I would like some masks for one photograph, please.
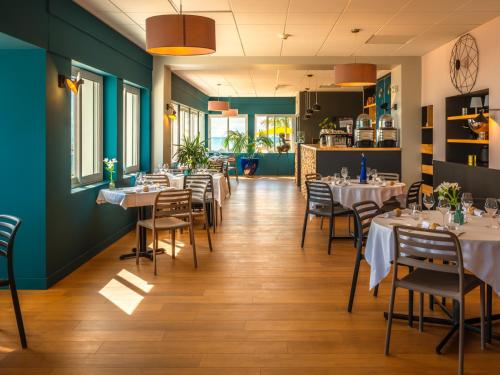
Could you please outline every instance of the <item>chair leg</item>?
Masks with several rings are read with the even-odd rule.
[[[136,225],[136,262],[137,266],[139,264],[139,260],[140,244],[140,226],[138,225]]]
[[[374,297],[378,297],[378,294],[379,284],[377,284],[374,289],[374,294],[373,292]]]
[[[21,310],[18,296],[14,278],[12,272],[9,272],[9,284],[16,320],[22,348],[27,348],[27,342]]]
[[[215,234],[217,223],[217,217],[215,201],[216,200],[212,199],[211,203],[211,207],[212,209],[211,211],[212,215],[212,219],[213,231]]]
[[[393,281],[393,285],[391,287],[391,291],[389,308],[387,324],[386,332],[385,349],[384,354],[387,355],[389,354],[390,341],[391,335],[392,323],[394,306],[395,298],[396,287]]]
[[[189,227],[189,231],[192,245],[193,253],[193,258],[194,266],[196,269],[198,265],[197,260],[196,249],[194,232],[192,219],[191,219]]]
[[[228,185],[229,194],[231,197],[231,187],[229,173],[227,173],[226,176],[227,183]]]
[[[223,218],[222,207],[220,206],[219,205],[220,219],[221,224],[223,220]]]
[[[460,313],[459,320],[460,318],[459,325],[459,356],[458,371],[458,375],[462,375],[463,373],[464,361],[464,324],[465,326],[464,317],[464,298],[462,295],[461,298],[459,302],[460,308],[459,306]]]
[[[333,216],[330,216],[329,219],[329,228],[328,241],[329,239],[328,246],[328,255],[332,254],[331,253],[331,247],[333,237],[332,239],[332,233],[334,229],[333,224],[334,226],[333,221],[334,220]]]
[[[171,231],[171,245],[172,259],[175,259],[176,247],[175,240],[176,242],[176,231],[177,230],[173,229]]]
[[[408,297],[409,295],[408,310],[408,325],[411,327],[413,327],[414,305],[414,292],[413,290],[409,290]]]
[[[423,321],[424,303],[424,293],[419,293],[419,332],[423,332]]]
[[[362,242],[358,241],[357,251],[356,256],[355,265],[353,274],[350,294],[348,306],[348,312],[351,312],[355,295],[356,290],[359,271],[360,265],[362,258]]]
[[[321,215],[320,222],[320,228],[322,231],[323,227],[324,217],[322,216]]]
[[[209,246],[210,253],[211,252],[213,251],[211,238],[209,225],[208,224],[208,216],[206,211],[206,209],[204,213],[205,219],[205,226],[207,234]]]
[[[480,331],[481,337],[481,349],[484,350],[485,348],[485,284],[481,282],[480,289],[480,315],[481,333]]]
[[[308,210],[306,209],[303,226],[302,230],[301,247],[302,249],[304,246],[305,236],[306,232],[308,217]]]
[[[156,243],[157,243],[156,238],[157,234],[155,229],[153,229],[153,261],[154,275],[157,275],[157,258],[156,260],[157,253],[156,255],[157,250]]]

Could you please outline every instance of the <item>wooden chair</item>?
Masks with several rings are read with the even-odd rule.
[[[147,181],[153,184],[157,184],[161,187],[169,187],[170,185],[169,180],[167,176],[163,174],[146,174],[145,177],[146,181]]]
[[[334,225],[335,217],[348,215],[351,211],[348,209],[344,208],[334,201],[332,190],[327,183],[318,181],[306,181],[307,195],[307,201],[303,226],[301,243],[301,247],[304,248],[304,243],[308,219],[310,214],[321,217],[329,217],[329,231],[328,254],[331,254],[331,243],[334,237],[335,230]]]
[[[232,155],[227,158],[228,166],[228,173],[232,171],[234,171],[237,183],[239,183],[238,174],[239,176],[238,169],[237,160],[236,156]]]
[[[409,188],[407,192],[405,206],[407,208],[409,208],[411,204],[419,204],[420,202],[420,192],[423,181],[417,181],[412,184]]]
[[[321,181],[322,177],[323,176],[319,173],[310,173],[305,175],[306,181],[312,181],[316,180]]]
[[[197,262],[195,240],[193,228],[192,205],[192,194],[190,189],[182,190],[170,190],[159,192],[156,196],[151,219],[139,220],[136,227],[137,247],[139,249],[139,231],[141,227],[152,230],[153,238],[153,261],[154,275],[157,275],[157,260],[156,260],[158,245],[158,231],[165,230],[170,230],[171,234],[172,258],[175,259],[175,235],[176,229],[188,228],[193,252],[193,258],[195,269],[197,266]],[[139,256],[137,251],[136,263],[139,264]]]
[[[195,217],[202,216],[204,220],[204,225],[207,232],[209,247],[210,251],[213,251],[208,217],[208,213],[206,208],[209,201],[207,194],[208,187],[211,181],[210,178],[213,176],[207,175],[189,175],[185,177],[184,184],[184,189],[191,189],[192,193],[192,209],[193,207],[192,216]]]
[[[208,174],[206,175],[189,175],[191,181],[197,179],[202,180],[207,182],[207,186],[205,194],[204,193],[205,199],[205,205],[208,205],[210,208],[210,214],[212,221],[213,232],[215,233],[217,224],[217,203],[214,196],[214,189],[213,176]],[[184,188],[187,188],[186,181],[187,175],[184,180]]]
[[[212,169],[218,172],[219,173],[223,173],[224,160],[220,158],[216,158],[218,159],[209,159],[208,164],[208,169]]]
[[[458,374],[463,375],[464,349],[464,296],[480,285],[480,302],[481,348],[484,349],[485,337],[484,312],[485,287],[483,282],[473,275],[464,273],[462,253],[460,243],[457,237],[454,233],[436,230],[422,229],[404,226],[394,226],[394,239],[395,243],[393,256],[394,266],[388,317],[385,347],[385,354],[388,355],[389,351],[396,287],[420,292],[419,315],[419,331],[423,332],[423,299],[424,293],[451,298],[458,303],[459,317],[457,325],[459,330],[459,345]],[[400,265],[412,267],[413,271],[399,279],[399,269]],[[435,260],[443,262],[439,263]]]
[[[365,245],[371,223],[374,217],[375,217],[381,213],[380,209],[376,202],[370,201],[363,201],[355,204],[351,207],[355,218],[355,233],[357,253],[355,263],[348,306],[348,312],[351,312],[354,300],[357,284],[359,270],[361,262],[364,258],[363,247]],[[374,296],[378,296],[378,284],[374,290]]]
[[[229,195],[231,195],[231,187],[229,169],[229,163],[227,159],[223,161],[223,172],[224,178],[225,178],[228,185]]]
[[[399,182],[400,180],[400,176],[398,173],[386,172],[378,172],[377,174],[379,178],[380,177],[384,178],[385,181],[390,181]]]
[[[6,215],[0,215],[0,257],[6,257],[7,273],[7,279],[0,279],[0,287],[8,286],[10,290],[19,334],[22,348],[27,348],[27,341],[23,321],[20,305],[15,282],[13,261],[14,253],[14,243],[17,232],[21,224],[21,220],[17,217]]]
[[[401,204],[399,200],[394,196],[389,199],[383,202],[381,209],[384,212],[392,211],[393,209],[402,207],[401,206]],[[386,172],[380,172],[376,174],[379,176],[377,177],[382,177],[386,181],[400,182],[400,176],[398,173]]]

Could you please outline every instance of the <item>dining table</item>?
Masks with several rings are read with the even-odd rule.
[[[386,201],[393,197],[402,196],[406,185],[402,182],[367,183],[360,183],[356,181],[353,181],[346,183],[342,181],[333,181],[326,179],[323,180],[330,185],[334,200],[347,208],[352,209],[353,204],[358,202],[370,200],[376,202],[380,207]]]
[[[225,200],[229,193],[229,189],[227,181],[223,173],[211,173],[213,181],[213,195],[215,200],[219,207],[223,207]],[[185,176],[182,174],[175,174],[167,172],[166,174],[169,180],[170,186],[175,188],[182,189],[184,185],[184,180]]]
[[[434,223],[442,230],[450,230],[456,234],[460,242],[463,258],[464,269],[475,275],[487,284],[487,317],[488,327],[487,332],[488,342],[492,338],[499,339],[500,337],[492,333],[492,321],[500,319],[500,314],[492,315],[492,294],[500,295],[500,223],[500,219],[491,217],[468,215],[466,224],[456,226],[453,230],[449,229],[449,220],[438,211],[428,210],[418,214],[403,211],[402,215],[397,217],[392,213],[381,214],[373,219],[368,234],[365,250],[365,258],[370,267],[370,275],[369,288],[371,289],[378,285],[391,271],[395,245],[393,228],[397,225],[413,226],[417,227],[428,226]],[[424,317],[424,321],[431,323],[452,326],[451,330],[436,348],[439,353],[457,329],[456,312],[451,313],[439,302],[438,304],[450,319],[444,319],[429,317]],[[479,318],[466,319],[466,329],[478,332],[478,328],[472,325],[479,323]],[[408,319],[408,315],[400,314],[395,314],[396,319]],[[417,320],[418,316],[410,319]]]
[[[141,187],[129,187],[110,189],[101,189],[98,194],[96,201],[97,204],[109,204],[118,205],[125,209],[132,208],[138,208],[138,220],[142,220],[147,218],[147,208],[154,205],[157,194],[162,191],[171,190],[175,190],[175,187],[162,187],[148,186],[147,191],[144,191],[144,187],[140,186]],[[139,249],[133,248],[130,252],[120,255],[120,260],[132,258],[137,256],[136,252],[139,251],[138,257],[145,257],[151,260],[153,259],[152,250],[147,248],[147,235],[145,227],[141,227],[139,231]],[[164,249],[158,249],[157,253],[164,252]]]

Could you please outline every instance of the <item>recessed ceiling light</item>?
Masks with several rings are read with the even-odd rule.
[[[283,40],[287,40],[291,35],[292,34],[285,33],[282,33],[278,34],[278,37]]]
[[[359,28],[352,28],[351,31],[351,33],[356,34],[360,32],[362,30]]]

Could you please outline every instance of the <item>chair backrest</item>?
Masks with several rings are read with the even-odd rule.
[[[192,184],[196,185],[195,181],[201,181],[201,183],[206,183],[206,188],[205,192],[203,196],[206,198],[206,194],[211,192],[213,191],[214,181],[212,175],[206,174],[192,174],[185,177],[184,178],[184,189],[186,189],[190,188],[191,183]],[[194,197],[194,193],[193,191],[193,195]]]
[[[400,177],[401,176],[397,173],[387,172],[378,172],[376,176],[384,178],[385,181],[399,181]]]
[[[163,174],[146,174],[145,177],[146,181],[150,182],[154,184],[159,184],[160,186],[169,187],[170,185],[169,180],[167,176]]]
[[[462,282],[464,273],[462,254],[459,240],[455,234],[447,231],[424,229],[407,226],[394,226],[394,238],[395,244],[393,257],[396,265],[403,265],[418,268],[442,272],[454,273],[459,275]],[[431,258],[434,262],[430,262]]]
[[[355,217],[356,223],[356,237],[361,240],[368,235],[368,232],[373,218],[380,214],[381,212],[380,208],[376,202],[372,201],[364,201],[353,204],[352,209]]]
[[[224,164],[224,160],[222,159],[209,159],[208,164],[208,169],[212,169],[217,171],[218,172],[222,173],[223,172]]]
[[[406,207],[409,208],[410,204],[414,203],[418,204],[419,203],[421,186],[423,183],[423,181],[418,181],[416,182],[415,182],[409,187],[406,198]]]
[[[308,209],[317,205],[324,206],[333,207],[334,203],[332,191],[330,187],[327,183],[318,181],[311,180],[306,182],[307,196],[307,205]],[[311,205],[312,202],[315,205]]]
[[[8,271],[13,272],[12,265],[14,243],[17,231],[20,226],[22,221],[18,218],[13,216],[7,215],[0,215],[0,256],[3,256],[7,257]]]
[[[160,192],[156,195],[153,211],[153,223],[158,218],[173,216],[191,216],[192,208],[192,193],[190,189],[185,189],[181,190],[168,190]]]
[[[195,202],[205,202],[208,189],[208,187],[211,183],[212,177],[211,175],[187,175],[184,180],[184,189],[191,189],[192,193],[192,200]]]
[[[322,179],[322,175],[319,173],[310,173],[305,175],[306,181],[316,180],[320,180]]]

